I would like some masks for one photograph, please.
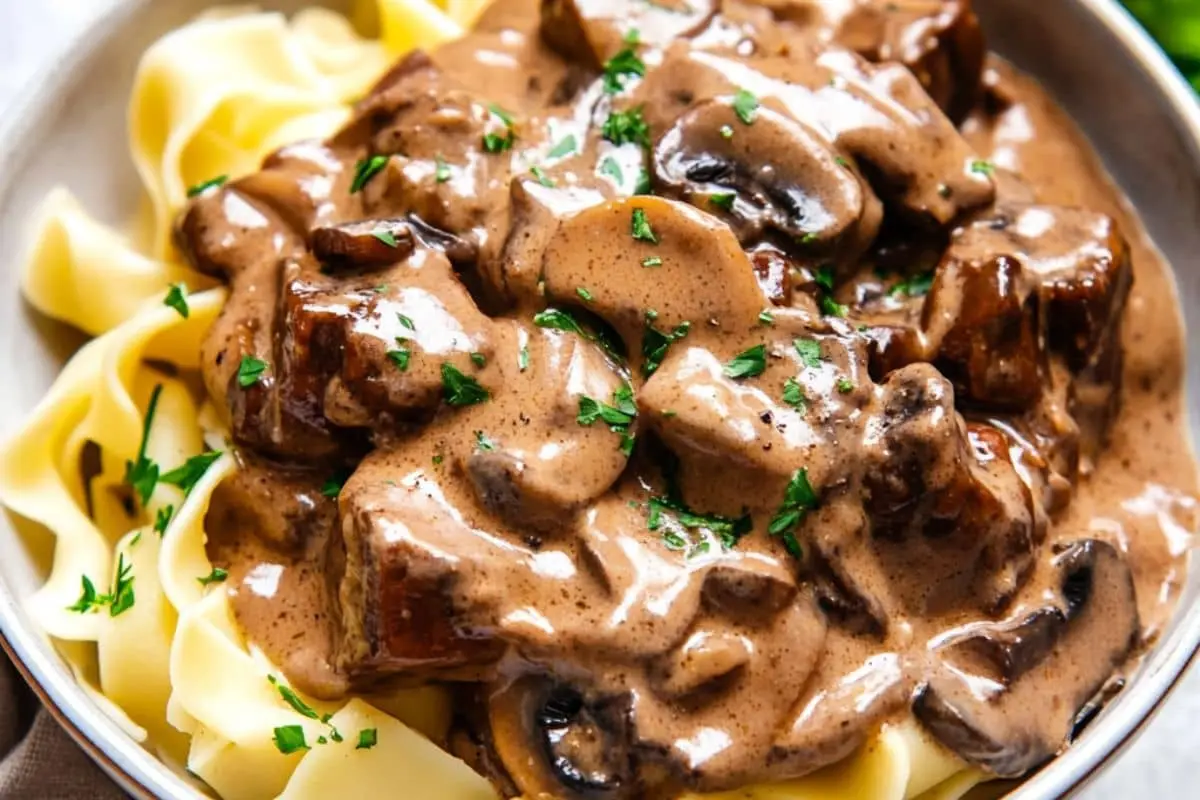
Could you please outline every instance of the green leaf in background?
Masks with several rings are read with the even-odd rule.
[[[1163,48],[1196,89],[1200,92],[1200,0],[1123,0],[1124,4],[1158,41]]]

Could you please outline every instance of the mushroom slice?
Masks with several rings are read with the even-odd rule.
[[[700,30],[715,13],[719,4],[716,0],[657,0],[653,4],[642,0],[542,0],[540,29],[543,40],[567,59],[581,61],[587,66],[598,69],[609,59],[626,46],[626,36],[630,30],[637,30],[639,43],[652,46],[664,46],[674,40]]]
[[[636,420],[631,418],[624,432],[615,432],[601,420],[584,425],[577,422],[582,397],[613,405],[613,395],[628,392],[627,375],[594,343],[562,331],[535,328],[529,331],[523,368],[509,379],[510,390],[522,397],[539,397],[539,402],[525,413],[524,426],[500,434],[478,446],[466,462],[467,473],[481,502],[516,526],[551,531],[568,526],[571,514],[603,495],[618,480],[628,461],[623,446],[636,432]],[[515,329],[500,358],[516,363],[519,357]]]
[[[1074,542],[1052,559],[1059,603],[998,623],[974,623],[945,639],[933,650],[937,665],[931,679],[917,691],[913,712],[935,737],[966,760],[1002,777],[1017,777],[1054,756],[1067,742],[1077,714],[1101,690],[1137,643],[1140,629],[1132,573],[1122,555],[1113,546],[1095,539]]]
[[[405,259],[412,253],[414,246],[413,232],[405,219],[378,219],[344,223],[315,228],[310,234],[310,246],[315,257],[325,266],[332,269],[367,269],[396,263]]]
[[[733,330],[753,328],[768,301],[756,279],[752,265],[735,236],[723,222],[684,203],[651,196],[638,196],[593,206],[562,222],[546,247],[542,263],[546,294],[553,299],[583,305],[615,328],[632,354],[641,353],[647,310],[655,310],[658,329],[669,330],[683,323],[713,325]],[[683,287],[678,291],[664,291],[664,287]]]
[[[828,248],[845,239],[850,259],[857,255],[873,240],[883,214],[879,203],[827,141],[796,120],[765,106],[757,109],[753,125],[740,124],[729,98],[704,101],[686,113],[660,138],[653,151],[656,182],[666,193],[687,201],[713,214],[724,208],[743,243],[754,240],[771,230],[803,246]]]
[[[633,797],[632,772],[621,712],[605,703],[591,703],[576,689],[536,676],[528,676],[498,690],[489,698],[488,711],[492,739],[499,758],[513,782],[527,798],[559,797],[604,798]]]

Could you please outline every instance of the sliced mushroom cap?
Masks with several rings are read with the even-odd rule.
[[[1002,777],[1017,777],[1054,756],[1066,743],[1078,713],[1100,692],[1137,642],[1140,630],[1132,573],[1123,556],[1112,545],[1096,540],[1081,540],[1054,556],[1050,566],[1055,576],[1056,604],[998,623],[972,623],[961,634],[944,640],[933,652],[939,663],[933,677],[917,693],[913,708],[918,718],[937,739],[968,761]]]
[[[873,240],[882,217],[881,205],[827,141],[798,121],[765,105],[756,109],[751,126],[740,122],[729,97],[703,101],[679,118],[654,146],[655,182],[664,193],[683,199],[710,213],[726,212],[743,243],[754,241],[770,230],[794,245],[827,251],[841,244],[848,259],[856,256]]]
[[[717,10],[719,3],[714,0],[657,0],[653,4],[642,0],[541,0],[541,35],[544,40],[567,59],[579,61],[597,70],[610,58],[626,46],[626,36],[630,30],[637,30],[639,43],[654,46],[664,46],[672,41],[702,28]]]
[[[538,676],[519,679],[493,693],[489,699],[488,715],[496,751],[514,784],[529,798],[570,797],[615,799],[635,796],[630,755],[626,745],[622,715],[619,710],[600,703],[590,703],[575,689]]]
[[[414,235],[406,220],[402,219],[366,220],[319,227],[310,232],[310,244],[314,257],[329,269],[369,269],[403,261],[412,253],[414,246]]]
[[[637,421],[632,419],[626,433],[616,433],[601,421],[584,426],[577,421],[582,396],[613,405],[613,396],[628,380],[627,370],[616,364],[597,344],[572,333],[538,328],[529,331],[523,370],[509,376],[509,389],[523,397],[538,397],[538,402],[526,409],[525,426],[511,441],[503,430],[497,431],[465,461],[467,473],[481,502],[516,526],[558,532],[569,526],[569,518],[584,505],[599,498],[615,484],[628,462],[622,447],[625,435],[636,435]],[[497,357],[518,362],[516,337],[506,338],[512,344]]]
[[[755,278],[751,263],[734,235],[723,222],[688,205],[654,196],[638,196],[590,207],[561,223],[546,248],[542,264],[546,294],[553,299],[583,305],[615,328],[631,354],[641,354],[647,310],[654,309],[658,328],[669,330],[682,323],[718,325],[730,329],[752,329],[768,301]],[[664,286],[686,286],[688,290],[675,293],[663,292]]]

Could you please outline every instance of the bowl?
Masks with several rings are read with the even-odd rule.
[[[211,0],[124,0],[102,15],[65,58],[29,86],[0,131],[0,374],[6,376],[0,398],[0,436],[9,436],[47,390],[67,356],[81,343],[81,335],[37,315],[19,298],[18,269],[32,210],[53,184],[65,183],[100,220],[118,225],[133,216],[140,201],[140,187],[126,148],[125,108],[139,56],[154,39],[212,4]],[[1151,237],[1173,266],[1189,331],[1200,330],[1200,273],[1191,263],[1200,241],[1200,109],[1190,89],[1144,32],[1111,0],[975,0],[992,48],[1039,78],[1082,127],[1145,222]],[[125,789],[137,797],[193,798],[197,791],[127,736],[87,696],[24,611],[20,600],[34,591],[45,573],[51,537],[0,517],[0,626],[6,651],[53,715],[92,757]],[[1059,797],[1080,789],[1114,759],[1147,724],[1181,678],[1200,644],[1200,569],[1191,573],[1171,624],[1122,692],[1067,752],[1015,789],[1013,796],[1025,800]],[[1200,362],[1192,360],[1186,373],[1190,408],[1200,396]],[[348,4],[289,1],[260,4],[286,12],[317,3],[337,8]],[[1193,417],[1190,429],[1195,442],[1200,431]]]

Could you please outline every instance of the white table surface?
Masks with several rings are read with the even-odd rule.
[[[1200,669],[1193,669],[1145,731],[1119,760],[1082,794],[1086,798],[1152,798],[1156,800],[1180,800],[1200,797]],[[29,83],[35,81],[40,70],[55,59],[94,18],[114,4],[114,0],[0,0],[0,114],[5,113],[9,103]]]

